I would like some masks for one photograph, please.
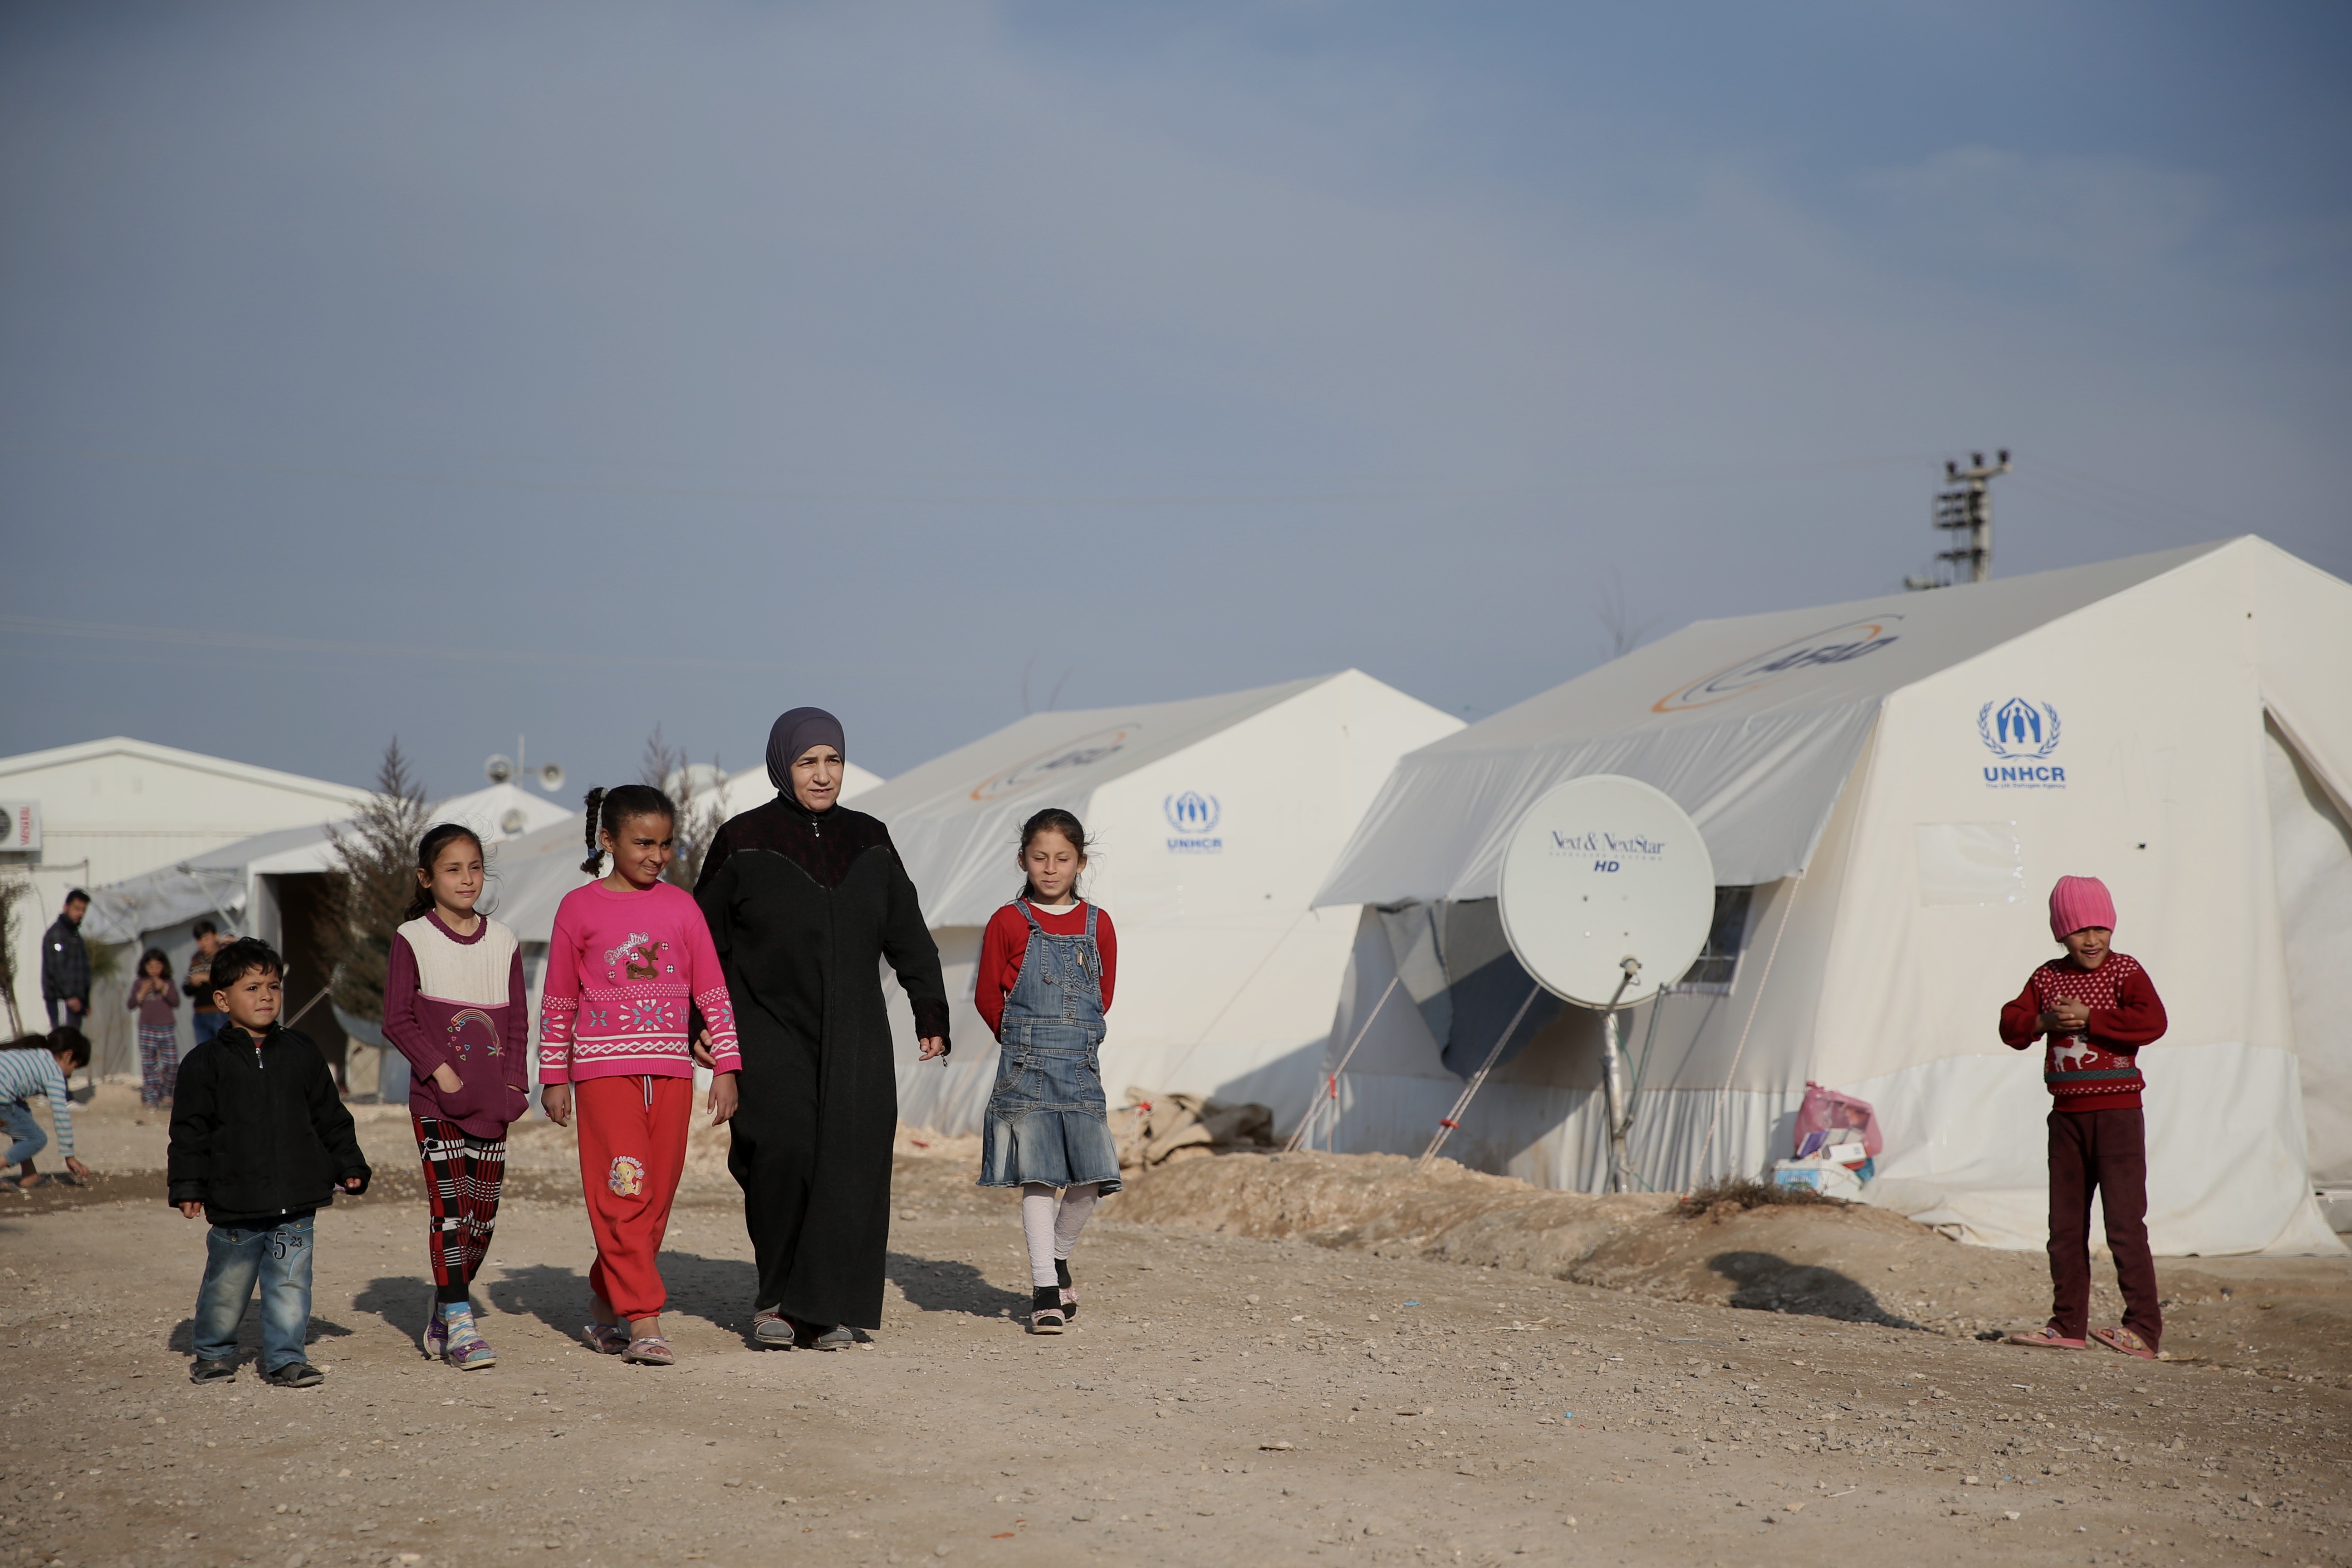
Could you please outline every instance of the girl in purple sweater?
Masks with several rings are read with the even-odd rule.
[[[137,1030],[142,1072],[141,1104],[145,1107],[158,1106],[174,1099],[178,1058],[175,1015],[180,994],[173,975],[170,959],[160,948],[150,948],[142,955],[126,1005],[137,1014]]]
[[[528,1109],[528,1012],[519,942],[508,927],[475,911],[486,880],[483,847],[473,831],[447,822],[430,828],[419,845],[416,897],[391,942],[385,984],[383,1034],[412,1065],[409,1107],[423,1163],[428,1211],[428,1255],[436,1286],[424,1348],[462,1371],[490,1366],[497,1358],[474,1321],[468,1292],[489,1246],[499,1206],[509,1126]]]

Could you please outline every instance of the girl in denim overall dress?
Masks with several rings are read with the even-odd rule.
[[[1021,1186],[1024,1228],[1033,1279],[1032,1333],[1059,1334],[1077,1310],[1067,1259],[1098,1198],[1120,1190],[1117,1148],[1108,1126],[1098,1058],[1116,976],[1117,939],[1107,913],[1076,897],[1076,882],[1087,865],[1085,831],[1072,813],[1051,807],[1034,816],[1023,829],[1020,860],[1027,879],[1021,896],[996,912],[984,933],[974,1002],[1000,1042],[1000,1068],[984,1123],[982,1186]]]

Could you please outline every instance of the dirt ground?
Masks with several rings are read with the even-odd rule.
[[[0,1198],[0,1563],[134,1564],[818,1563],[2347,1563],[2347,1269],[2341,1259],[2161,1259],[2175,1363],[2000,1348],[1973,1335],[2038,1314],[2039,1259],[1961,1247],[1874,1211],[1772,1208],[1680,1218],[1647,1200],[1582,1200],[1450,1171],[1420,1179],[1384,1161],[1231,1156],[1167,1168],[1102,1211],[1075,1263],[1084,1308],[1070,1335],[1033,1339],[1010,1321],[1027,1300],[1015,1205],[971,1187],[968,1148],[902,1149],[885,1326],[866,1346],[833,1355],[748,1349],[749,1253],[717,1140],[700,1142],[665,1254],[678,1367],[629,1368],[578,1346],[589,1242],[562,1134],[541,1126],[517,1141],[512,1196],[477,1300],[500,1363],[466,1374],[422,1360],[422,1219],[403,1121],[362,1111],[378,1188],[320,1215],[312,1353],[329,1379],[312,1391],[186,1383],[188,1328],[204,1232],[162,1205],[161,1131],[109,1090],[82,1117],[96,1185]]]

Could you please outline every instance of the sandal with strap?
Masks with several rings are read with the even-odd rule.
[[[2160,1359],[2157,1351],[2135,1331],[2124,1327],[2094,1329],[2090,1337],[2110,1349],[2134,1357],[2154,1361]]]
[[[1028,1331],[1034,1334],[1059,1334],[1065,1331],[1068,1317],[1060,1301],[1059,1286],[1041,1286],[1034,1289]]]
[[[2087,1347],[2085,1340],[2067,1338],[2057,1333],[2054,1328],[2046,1325],[2036,1330],[2006,1335],[2002,1342],[2019,1346],[2084,1351]]]
[[[623,1352],[625,1363],[652,1366],[667,1366],[675,1363],[674,1352],[665,1339],[659,1336],[646,1336],[629,1340]]]
[[[627,1334],[619,1325],[590,1322],[583,1327],[582,1333],[587,1347],[600,1354],[616,1355],[625,1352],[631,1342]]]

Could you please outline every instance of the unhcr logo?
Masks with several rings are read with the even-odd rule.
[[[1981,742],[2002,764],[1983,767],[1984,781],[1990,787],[2063,788],[2066,782],[2063,766],[2048,761],[2059,748],[2063,730],[2059,715],[2054,706],[2015,697],[1986,702],[1979,710],[1978,727]]]
[[[1170,853],[1202,854],[1220,853],[1223,847],[1223,838],[1215,835],[1222,819],[1222,805],[1216,796],[1191,791],[1168,795],[1163,801],[1163,813],[1173,834],[1166,840]]]

